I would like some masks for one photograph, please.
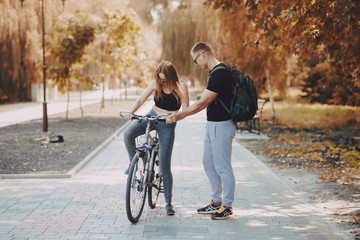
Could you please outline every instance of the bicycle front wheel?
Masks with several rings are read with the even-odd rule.
[[[139,219],[143,211],[144,207],[145,199],[146,199],[147,187],[143,185],[144,172],[145,166],[145,162],[143,158],[138,156],[136,153],[132,160],[129,170],[129,174],[127,179],[126,192],[126,211],[128,219],[133,223],[136,223]]]
[[[163,191],[162,174],[161,173],[159,163],[159,154],[156,154],[154,161],[154,166],[152,171],[151,182],[149,186],[148,187],[148,203],[149,205],[152,209],[156,207],[156,205],[159,195],[160,192],[164,192]]]

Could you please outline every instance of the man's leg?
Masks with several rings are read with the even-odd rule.
[[[216,123],[216,127],[212,136],[211,141],[212,150],[214,161],[214,168],[216,169],[216,173],[220,176],[223,188],[223,202],[226,206],[231,207],[234,200],[235,184],[235,178],[233,172],[231,161],[232,147],[232,142],[236,132],[236,128],[234,123],[230,120]]]
[[[222,188],[221,179],[217,172],[216,171],[214,163],[213,152],[211,140],[211,136],[215,129],[214,128],[214,122],[207,122],[206,127],[206,132],[204,141],[203,156],[203,166],[209,180],[209,181],[211,188],[211,196],[213,201],[216,202],[221,202],[222,200]]]

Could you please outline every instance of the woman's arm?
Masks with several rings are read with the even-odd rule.
[[[187,84],[186,85],[185,81],[181,81],[182,91],[183,95],[182,102],[182,109],[184,110],[188,108],[189,106],[189,96]]]
[[[132,105],[129,110],[129,112],[133,113],[137,111],[148,98],[152,93],[154,90],[156,85],[156,81],[154,80],[150,82],[150,83],[147,87],[142,93],[135,101]]]

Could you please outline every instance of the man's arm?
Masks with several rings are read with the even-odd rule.
[[[201,96],[201,98],[197,101],[192,104],[187,108],[183,110],[169,116],[171,122],[173,121],[177,121],[181,120],[186,117],[197,113],[206,108],[218,95],[218,93],[205,89]]]
[[[183,81],[181,81],[182,87],[182,91],[183,95],[182,100],[182,104],[181,108],[183,109],[187,109],[189,106],[189,97],[188,88],[185,82]]]

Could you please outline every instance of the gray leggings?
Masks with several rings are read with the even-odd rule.
[[[168,124],[164,122],[160,122],[156,123],[151,121],[151,129],[157,131],[159,136],[160,152],[159,151],[160,168],[162,172],[163,176],[164,190],[165,199],[166,203],[171,203],[172,199],[172,195],[173,179],[171,171],[171,158],[175,135],[175,131],[176,123]],[[124,140],[130,161],[135,154],[135,138],[145,133],[146,127],[146,121],[137,122],[139,121],[133,121],[129,127],[125,130],[124,135]],[[151,109],[148,114],[149,115],[154,116],[158,115]]]
[[[233,172],[231,161],[232,145],[232,141],[236,132],[235,124],[230,120],[226,121],[216,122],[206,122],[206,133],[204,142],[203,157],[203,166],[209,180],[211,188],[211,196],[213,201],[221,201],[228,206],[231,207],[234,200],[235,184],[235,178]]]

